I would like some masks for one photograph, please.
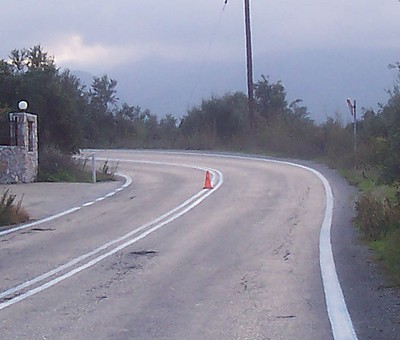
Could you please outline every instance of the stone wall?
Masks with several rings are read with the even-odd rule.
[[[0,146],[0,183],[7,184],[20,182],[25,183],[33,182],[36,179],[38,168],[37,125],[37,118],[35,115],[24,113],[10,113],[10,133],[12,146]]]

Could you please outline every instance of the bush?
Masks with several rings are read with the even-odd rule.
[[[370,240],[375,240],[379,239],[386,234],[385,218],[384,213],[383,204],[370,196],[371,195],[362,195],[356,203],[356,215],[354,221],[357,226],[362,233],[364,237]]]
[[[52,147],[47,147],[39,152],[39,162],[38,181],[47,182],[92,182],[92,175],[91,170],[87,168],[88,159],[76,159],[69,155],[62,153],[59,149]],[[111,168],[107,160],[96,173],[97,181],[108,181],[115,180],[115,174],[118,164]]]
[[[70,155],[63,154],[59,149],[53,147],[48,147],[41,150],[39,154],[39,162],[38,181],[49,182],[91,182],[91,174],[84,169],[87,162],[73,159]]]
[[[9,189],[7,189],[0,198],[0,227],[24,222],[30,219],[28,215],[21,206],[22,206],[22,199],[15,203],[16,195],[11,194]]]
[[[9,124],[7,111],[8,111],[7,107],[3,107],[3,106],[0,102],[0,145],[9,145]]]
[[[386,198],[382,201],[375,198],[370,194],[363,194],[356,204],[356,215],[354,219],[355,223],[366,239],[372,241],[379,240],[387,236],[389,232],[396,230],[400,228],[400,205],[397,203],[393,203],[388,199]]]
[[[394,279],[397,284],[400,284],[400,228],[386,235],[386,237],[381,240],[378,240],[371,243],[371,247],[377,254],[380,260],[384,261],[386,267]]]

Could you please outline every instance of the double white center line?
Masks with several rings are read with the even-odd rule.
[[[202,190],[195,194],[178,206],[152,221],[137,228],[128,233],[66,263],[52,270],[0,293],[0,310],[5,308],[53,286],[62,281],[86,269],[111,256],[123,249],[135,243],[161,228],[172,222],[188,212],[198,205],[204,200],[221,187],[223,183],[223,175],[220,171],[213,169],[207,169],[196,166],[171,163],[125,160],[119,160],[117,161],[164,165],[186,167],[192,168],[204,171],[207,170],[212,174],[212,182],[214,189],[210,190]]]

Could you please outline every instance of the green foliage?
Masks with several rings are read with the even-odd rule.
[[[389,157],[384,158],[383,177],[386,182],[392,182],[400,179],[400,92],[397,85],[392,93],[387,105],[383,109],[382,113],[382,117],[384,120],[387,127],[387,150]]]
[[[8,145],[9,143],[9,129],[8,116],[7,111],[8,113],[8,108],[0,103],[0,145]]]
[[[354,221],[361,234],[385,265],[392,277],[400,284],[400,192],[398,186],[376,185],[376,178],[373,182],[365,178],[357,183],[364,189],[364,192],[356,203],[356,213]]]
[[[309,120],[295,117],[291,117],[287,114],[271,124],[267,122],[261,117],[258,119],[261,120],[261,124],[259,124],[256,132],[258,149],[285,156],[310,159],[322,156],[323,142],[321,138],[321,128],[315,126],[313,122]]]
[[[377,240],[386,236],[388,232],[395,230],[400,228],[400,204],[392,202],[388,199],[379,200],[375,198],[370,194],[363,194],[356,204],[356,214],[354,221],[365,237],[369,240]]]
[[[38,181],[47,182],[84,182],[88,183],[92,182],[92,171],[89,165],[89,158],[82,159],[80,158],[75,159],[69,155],[65,154],[59,149],[52,147],[45,147],[40,154],[39,163]],[[107,160],[96,172],[97,182],[108,181],[114,181],[118,165],[111,166]]]
[[[98,114],[104,114],[108,112],[111,106],[116,104],[118,100],[116,96],[116,91],[117,81],[113,79],[110,79],[106,74],[101,77],[94,77],[89,94],[90,101],[91,105],[99,111]]]
[[[37,45],[28,50],[12,50],[10,57],[11,62],[1,61],[3,72],[0,72],[0,82],[5,90],[0,93],[0,101],[8,105],[11,109],[15,109],[20,99],[27,99],[30,105],[29,110],[38,113],[38,120],[40,145],[54,145],[66,152],[76,151],[82,142],[81,133],[82,125],[80,119],[85,104],[81,86],[79,80],[67,71],[60,72],[55,66],[53,57],[44,52],[41,46]]]
[[[73,159],[70,155],[85,147],[114,148],[169,148],[237,150],[272,154],[287,157],[322,159],[330,166],[341,169],[351,183],[360,187],[364,193],[357,202],[355,222],[365,238],[371,242],[392,269],[399,271],[400,197],[399,189],[400,177],[400,62],[391,66],[398,71],[398,78],[393,90],[388,91],[389,101],[376,112],[367,108],[357,123],[358,139],[358,150],[356,158],[353,151],[353,124],[343,124],[339,115],[318,126],[309,118],[309,112],[300,99],[288,100],[285,87],[280,81],[274,83],[264,76],[254,85],[255,113],[254,129],[250,129],[248,123],[247,96],[241,92],[229,93],[222,96],[203,99],[201,105],[191,108],[180,121],[171,114],[161,119],[149,111],[126,103],[119,105],[117,94],[117,81],[106,76],[94,77],[88,89],[68,70],[62,71],[56,67],[53,57],[48,55],[39,44],[29,49],[12,50],[8,60],[0,60],[0,144],[8,144],[8,112],[15,109],[19,100],[24,99],[30,103],[29,110],[38,114],[39,122],[40,159],[39,180],[50,181],[91,181],[91,174],[85,168],[86,162]],[[115,172],[106,162],[98,172],[98,179],[112,179]],[[2,203],[8,205],[8,192]]]
[[[399,229],[387,234],[384,238],[376,240],[370,243],[371,248],[374,250],[377,255],[378,259],[383,261],[390,274],[398,285],[400,285],[400,229]]]
[[[0,227],[24,222],[30,219],[27,214],[22,208],[22,197],[20,201],[16,202],[16,195],[11,194],[8,188],[0,197]]]
[[[83,161],[74,159],[70,156],[63,153],[60,150],[53,147],[46,147],[41,152],[39,156],[39,162],[38,181],[49,182],[92,182],[91,173],[86,170],[85,167],[86,163]]]
[[[183,119],[180,127],[182,135],[187,139],[189,148],[197,144],[198,148],[214,148],[219,145],[226,145],[232,142],[233,139],[244,131],[247,111],[247,100],[245,95],[241,92],[237,92],[232,94],[227,94],[220,98],[213,97],[208,100],[203,100],[201,106],[192,108]]]
[[[286,92],[284,87],[280,81],[276,83],[270,83],[269,79],[262,75],[262,79],[255,84],[255,91],[254,95],[258,112],[268,121],[273,121],[287,110]]]
[[[353,133],[351,126],[346,128],[343,125],[338,116],[336,119],[330,118],[322,125],[323,133],[323,156],[329,165],[335,168],[352,168],[354,165],[353,140]]]

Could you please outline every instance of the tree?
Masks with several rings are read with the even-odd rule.
[[[384,162],[383,173],[383,180],[388,183],[396,181],[400,181],[400,63],[396,63],[399,72],[397,81],[392,91],[388,91],[390,97],[387,104],[382,108],[382,114],[387,130],[387,136],[388,156]]]
[[[309,113],[307,107],[299,105],[303,102],[301,99],[296,99],[296,100],[290,103],[289,106],[290,111],[293,117],[300,119],[309,119]]]
[[[192,137],[195,135],[202,135],[207,139],[212,139],[214,143],[220,141],[227,142],[235,136],[244,130],[246,122],[247,106],[247,98],[242,92],[237,92],[232,94],[226,94],[221,98],[213,97],[207,100],[203,100],[201,106],[192,108],[184,118],[181,124],[181,132],[187,137]]]
[[[27,51],[26,52],[27,66],[29,70],[37,70],[44,71],[49,70],[54,71],[55,69],[54,57],[48,55],[48,53],[43,51],[43,49],[41,45],[35,45]]]
[[[8,116],[7,111],[8,113],[8,108],[0,103],[0,145],[8,145],[9,143],[9,127]]]
[[[27,62],[28,51],[25,49],[19,50],[15,49],[13,50],[12,50],[9,56],[10,60],[9,64],[12,68],[14,73],[22,73],[26,72],[27,68],[28,64],[27,66],[28,60]]]
[[[109,113],[111,108],[115,107],[115,106],[118,101],[118,99],[116,95],[117,91],[116,92],[117,81],[108,77],[106,74],[101,77],[94,77],[89,94],[90,102],[94,109],[99,110],[103,113]]]
[[[255,84],[255,97],[256,107],[258,112],[262,116],[270,123],[278,117],[284,113],[285,113],[288,107],[288,104],[286,100],[286,94],[285,89],[281,82],[279,81],[275,83],[270,83],[269,78],[262,75],[260,80]]]

